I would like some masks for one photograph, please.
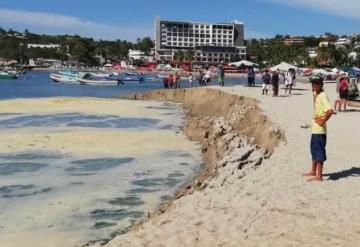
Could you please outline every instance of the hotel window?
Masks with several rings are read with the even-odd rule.
[[[203,43],[204,41],[204,39],[201,39],[200,42]]]
[[[199,39],[195,39],[195,42],[199,42]]]
[[[189,39],[190,42],[193,42],[193,39]]]

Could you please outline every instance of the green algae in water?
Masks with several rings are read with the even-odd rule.
[[[144,204],[145,202],[140,199],[142,198],[135,196],[129,196],[125,197],[121,197],[110,200],[109,203],[113,205],[128,206],[139,206]]]
[[[0,165],[0,175],[12,175],[18,173],[27,173],[36,172],[48,166],[48,164],[31,162],[1,162]]]

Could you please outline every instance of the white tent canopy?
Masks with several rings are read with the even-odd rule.
[[[284,62],[281,63],[275,66],[270,69],[272,71],[278,70],[283,71],[288,71],[289,69],[293,69],[297,70],[299,68],[295,66]]]
[[[258,66],[258,64],[245,60],[241,60],[241,61],[230,63],[229,64],[229,65],[238,67],[243,66],[253,67],[254,66]]]
[[[332,71],[328,71],[323,69],[315,69],[314,71],[313,69],[313,74],[321,74],[325,76],[332,75],[336,75],[337,73]]]
[[[105,64],[104,67],[113,67],[113,65],[109,63],[107,64]]]

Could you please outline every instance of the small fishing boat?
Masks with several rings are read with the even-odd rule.
[[[54,73],[50,74],[50,78],[55,82],[64,83],[77,83],[77,81],[74,76],[65,75],[57,74],[52,74]]]
[[[81,85],[87,85],[106,86],[113,86],[121,84],[121,83],[119,80],[106,77],[95,77],[93,76],[89,73],[84,73],[86,74],[82,74],[82,75],[75,78]]]
[[[0,71],[0,79],[18,79],[18,75],[16,73],[12,73],[7,71]]]

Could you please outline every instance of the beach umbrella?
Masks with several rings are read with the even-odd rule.
[[[113,65],[109,63],[107,64],[105,64],[104,67],[113,67]]]
[[[245,60],[241,60],[241,61],[230,63],[229,64],[229,65],[239,67],[243,66],[250,67],[258,66],[258,64]]]
[[[298,70],[297,69],[299,68],[295,66],[284,62],[283,62],[269,69],[272,71],[278,70],[282,71],[286,71],[285,72],[289,70],[290,69]]]
[[[313,74],[321,74],[325,76],[332,75],[336,75],[337,73],[332,71],[328,71],[324,69],[315,69],[314,71],[313,69]]]

